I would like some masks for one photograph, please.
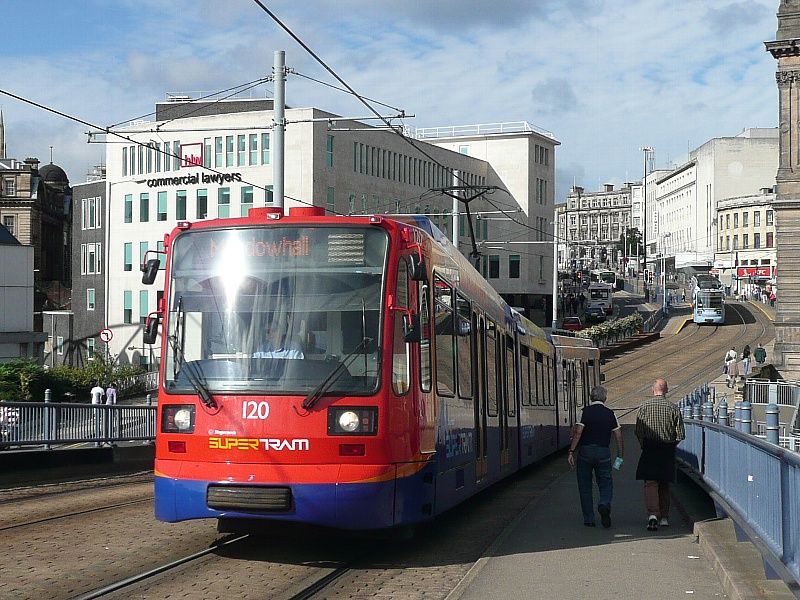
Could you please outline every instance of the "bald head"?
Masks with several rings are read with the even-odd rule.
[[[652,389],[654,395],[665,395],[668,391],[668,385],[665,379],[661,378],[655,380],[653,384]]]

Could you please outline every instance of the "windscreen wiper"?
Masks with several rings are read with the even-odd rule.
[[[167,337],[173,349],[173,362],[175,366],[175,370],[174,377],[178,373],[177,365],[180,364],[181,368],[180,370],[185,372],[187,378],[205,406],[213,410],[217,409],[218,405],[207,386],[203,381],[198,367],[192,362],[186,362],[182,345],[178,341],[178,327],[181,325],[183,317],[182,296],[178,300],[178,309],[176,313],[177,324],[174,335]]]
[[[350,365],[362,350],[366,348],[367,344],[373,341],[373,338],[364,337],[360,343],[347,355],[315,389],[309,393],[302,403],[302,408],[309,409],[313,407],[319,399],[340,376],[345,369]]]

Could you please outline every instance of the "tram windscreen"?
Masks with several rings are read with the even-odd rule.
[[[376,390],[380,365],[381,302],[389,236],[378,228],[314,227],[272,227],[187,231],[176,237],[171,252],[171,281],[166,327],[168,339],[164,378],[167,391],[194,392],[196,380],[213,392],[279,394],[305,394],[314,389],[343,361],[347,364],[326,389],[331,393],[365,394]]]
[[[715,291],[710,292],[706,291],[698,291],[696,297],[698,309],[718,309],[722,308],[724,302],[722,293]]]

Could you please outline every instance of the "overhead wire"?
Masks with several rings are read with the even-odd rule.
[[[304,78],[336,90],[344,92],[351,95],[355,95],[354,92],[344,88],[339,87],[329,83],[304,74],[292,69],[291,73],[302,78]],[[364,96],[368,101],[375,103],[395,111],[401,114],[405,114],[404,110],[371,98]]]

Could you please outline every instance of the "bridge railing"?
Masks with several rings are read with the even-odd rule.
[[[153,441],[155,437],[156,406],[147,405],[107,405],[16,402],[1,402],[0,407],[0,448],[42,446],[46,448],[69,443],[111,443],[135,441]]]
[[[122,397],[127,396],[154,391],[158,389],[159,383],[159,371],[149,371],[144,373],[123,378],[117,383],[118,391],[118,395]]]
[[[751,402],[737,402],[730,420],[724,398],[715,409],[708,386],[703,386],[679,402],[686,424],[686,438],[678,446],[678,457],[686,469],[702,482],[728,514],[746,531],[775,569],[784,577],[800,584],[800,452],[800,436],[780,434],[777,405],[771,403],[766,410],[765,439],[752,434]]]

